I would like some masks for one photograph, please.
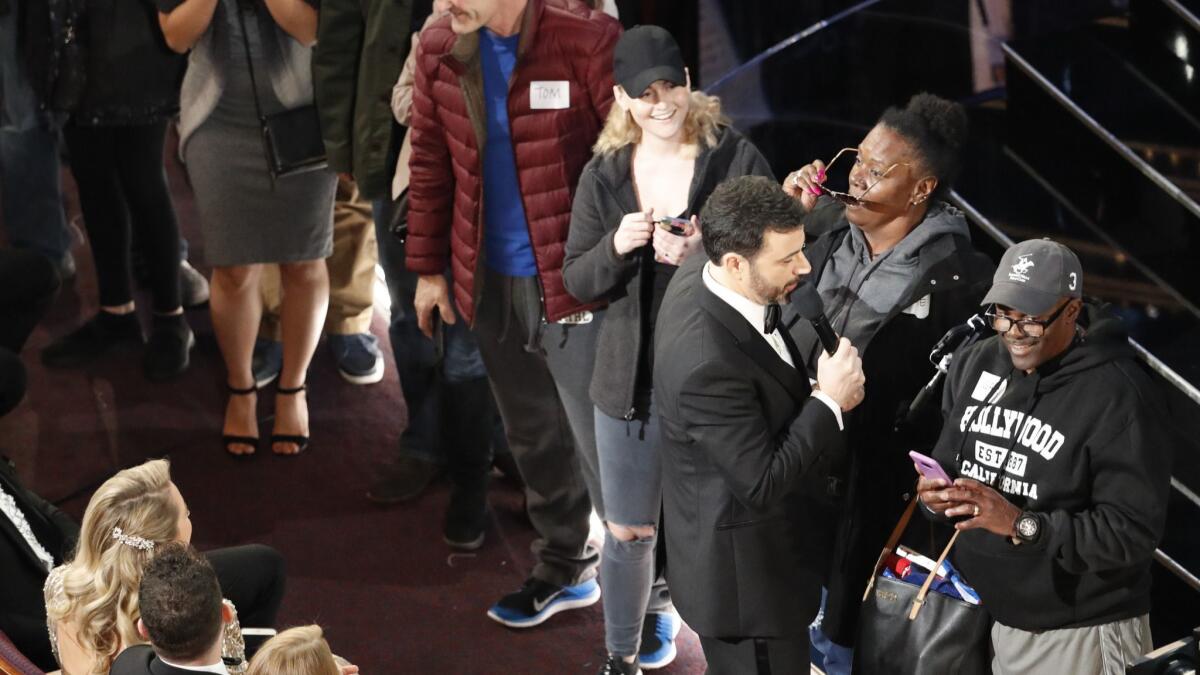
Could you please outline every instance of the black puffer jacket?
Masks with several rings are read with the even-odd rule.
[[[608,300],[609,308],[598,339],[596,358],[589,393],[596,407],[611,418],[632,418],[642,350],[651,348],[643,339],[647,310],[643,305],[641,269],[654,263],[652,246],[646,246],[623,257],[616,255],[612,239],[623,217],[639,210],[631,173],[632,144],[613,153],[595,156],[585,167],[579,182],[573,206],[563,268],[563,280],[568,292],[583,303]],[[696,160],[686,213],[688,217],[698,213],[716,186],[728,178],[745,175],[773,176],[767,162],[755,146],[734,129],[721,126],[716,145],[702,150]]]
[[[85,126],[129,126],[151,123],[175,114],[179,108],[179,92],[187,58],[167,48],[159,26],[156,6],[149,0],[27,0],[21,20],[27,36],[22,50],[27,60],[33,85],[43,102],[51,101],[56,81],[80,74],[64,72],[68,68],[83,68],[86,84],[81,102],[71,111],[73,123]],[[78,32],[87,56],[73,66],[71,59],[63,59],[59,48],[67,34],[63,19],[74,7],[83,7],[83,23]]]

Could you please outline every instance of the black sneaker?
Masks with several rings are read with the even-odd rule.
[[[443,469],[439,464],[422,458],[404,455],[394,463],[386,465],[381,469],[380,474],[370,485],[366,495],[368,500],[375,503],[389,505],[412,500],[421,494],[431,482],[441,474]]]
[[[594,578],[572,586],[557,586],[531,576],[518,591],[505,596],[488,610],[488,616],[496,621],[513,628],[525,628],[538,625],[561,611],[589,606],[600,600],[601,590]]]
[[[612,655],[608,655],[606,661],[597,675],[641,675],[642,671],[639,667],[637,660],[633,662],[626,662],[620,657]]]
[[[190,351],[195,345],[194,335],[183,314],[169,316],[154,316],[151,336],[143,354],[142,364],[145,377],[150,381],[159,382],[174,378],[186,371],[190,362]]]
[[[339,335],[333,334],[329,335],[328,343],[337,364],[339,373],[343,379],[352,384],[372,384],[381,381],[384,375],[384,359],[376,337],[368,332],[359,334]]]
[[[86,365],[122,343],[141,344],[144,340],[140,324],[135,313],[119,315],[101,311],[77,329],[53,342],[42,351],[41,360],[44,365],[54,368],[71,368]]]
[[[454,548],[468,551],[476,550],[482,546],[485,537],[486,515],[486,481],[480,485],[469,487],[453,486],[443,528],[443,538],[446,544]]]

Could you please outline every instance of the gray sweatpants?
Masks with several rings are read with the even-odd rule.
[[[1061,675],[1066,672],[1075,675],[1124,675],[1126,665],[1152,650],[1148,615],[1095,626],[1031,632],[1009,627],[996,622],[991,629],[992,675]]]

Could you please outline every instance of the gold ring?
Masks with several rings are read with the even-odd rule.
[[[976,504],[975,506],[974,504],[973,516],[978,516],[980,513],[980,508],[978,504]]]
[[[799,179],[801,175],[797,172],[797,173],[793,174],[792,182],[795,187],[800,187]]]

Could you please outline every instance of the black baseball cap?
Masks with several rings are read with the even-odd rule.
[[[678,85],[686,84],[685,66],[677,43],[668,31],[658,26],[650,25],[638,25],[623,33],[615,47],[613,65],[614,79],[630,97],[640,97],[653,82],[663,79]]]
[[[1019,242],[1006,250],[994,275],[993,285],[980,304],[1000,304],[1027,315],[1039,315],[1051,310],[1063,297],[1078,298],[1082,296],[1083,273],[1078,258],[1068,247],[1048,239],[1036,239]]]

